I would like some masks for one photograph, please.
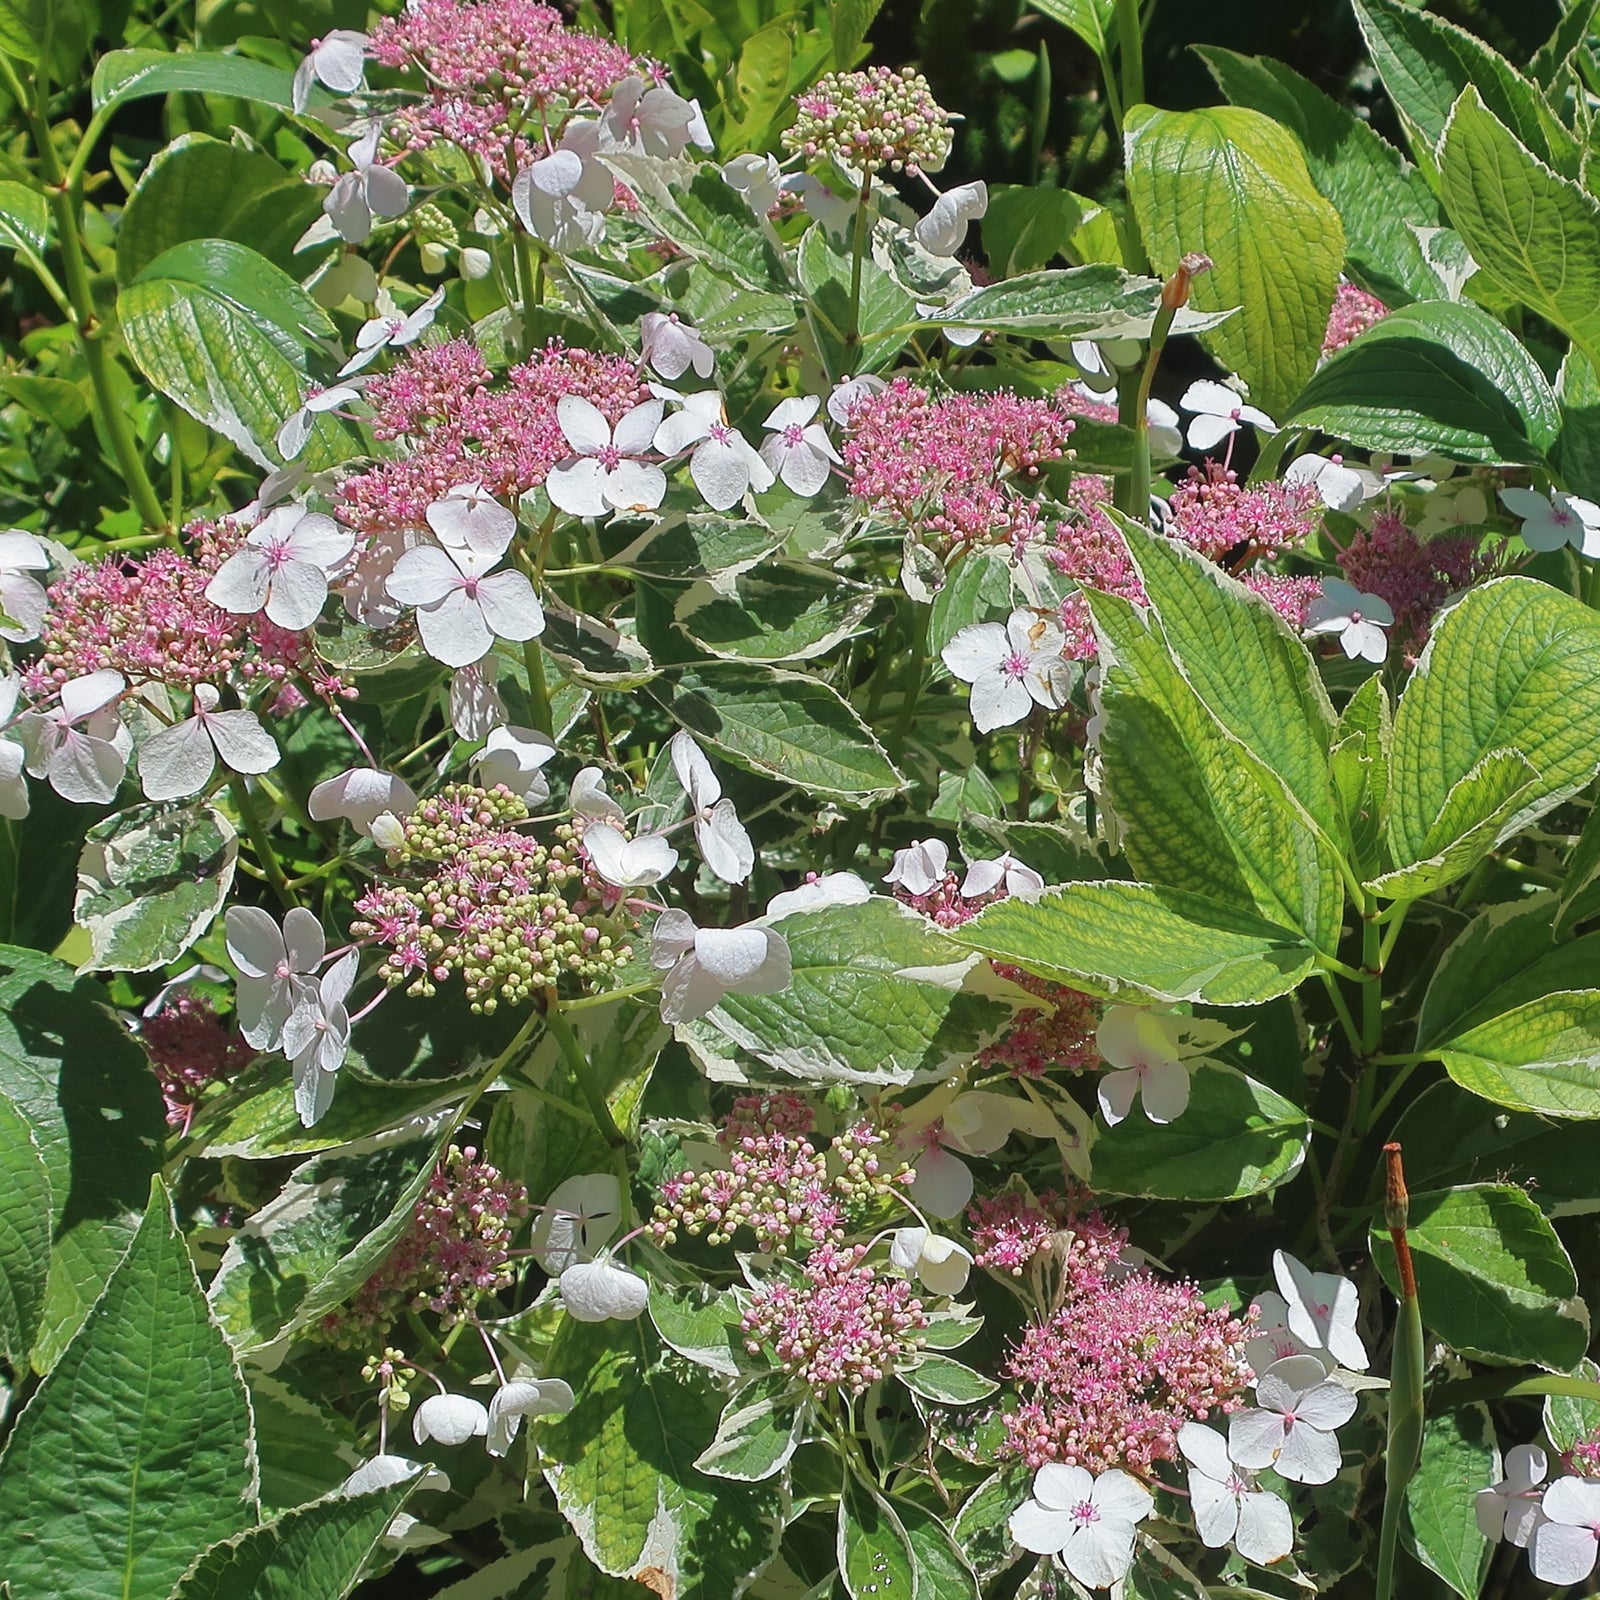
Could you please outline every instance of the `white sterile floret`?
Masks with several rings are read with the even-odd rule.
[[[377,315],[355,330],[355,353],[339,370],[339,377],[346,378],[374,362],[384,350],[397,350],[417,342],[433,325],[439,307],[445,305],[445,292],[439,287],[419,306],[402,315],[386,293],[379,297]]]
[[[1305,630],[1309,634],[1337,633],[1343,653],[1352,660],[1358,657],[1380,665],[1387,656],[1388,639],[1383,630],[1395,623],[1392,608],[1379,596],[1359,591],[1352,585],[1340,579],[1326,578],[1321,580],[1322,592],[1307,608]]]
[[[45,571],[50,567],[50,556],[44,545],[36,536],[21,530],[0,530],[0,638],[15,643],[36,639],[48,608],[47,589],[32,574]]]
[[[18,741],[0,736],[0,816],[8,820],[21,820],[29,814],[30,800],[24,770],[27,759],[26,747]],[[6,727],[14,718],[21,689],[20,675],[8,674],[0,678],[0,728]]]
[[[450,687],[450,715],[452,727],[459,737],[469,740],[485,739],[494,728],[507,723],[508,712],[497,686],[498,668],[494,657],[460,668],[453,674]]]
[[[927,215],[919,221],[914,230],[916,241],[931,255],[938,257],[954,257],[963,246],[971,222],[980,219],[986,214],[988,203],[987,184],[979,181],[958,186],[940,195]]]
[[[560,148],[519,171],[512,185],[513,208],[525,227],[559,255],[591,247],[601,239],[605,228],[604,215],[615,202],[615,184],[608,168],[570,148]],[[563,140],[580,136],[575,125],[570,123]]]
[[[294,1013],[316,1003],[315,987],[310,976],[317,971],[326,955],[326,937],[320,924],[310,911],[297,907],[287,911],[281,928],[267,912],[255,907],[229,907],[224,921],[227,952],[240,974],[236,994],[236,1010],[244,1040],[259,1050],[277,1049],[285,1026]]]
[[[721,392],[709,390],[682,397],[682,409],[662,422],[654,435],[655,448],[665,456],[674,456],[693,447],[689,460],[690,477],[707,504],[717,511],[729,510],[749,490],[761,492],[771,487],[776,476],[758,452],[728,423]]]
[[[1593,1571],[1600,1553],[1600,1482],[1573,1475],[1557,1479],[1545,1491],[1541,1506],[1541,1518],[1533,1530],[1528,1544],[1532,1572],[1543,1582],[1559,1585],[1571,1585],[1585,1582]]]
[[[978,898],[989,894],[1003,887],[1008,896],[1031,903],[1039,899],[1045,888],[1044,879],[1039,873],[1019,861],[1008,851],[996,858],[971,862],[960,887],[963,898]]]
[[[481,1402],[466,1396],[446,1393],[426,1397],[415,1409],[412,1420],[413,1437],[419,1444],[432,1440],[447,1446],[459,1446],[474,1437],[484,1436],[488,1430],[488,1411]]]
[[[329,592],[329,574],[348,558],[354,546],[355,535],[325,514],[308,512],[301,503],[292,503],[276,508],[246,536],[246,540],[219,568],[206,587],[205,598],[230,614],[249,615],[264,611],[270,622],[291,632],[309,628],[321,613]]]
[[[915,1276],[930,1293],[950,1296],[960,1293],[967,1284],[973,1262],[972,1253],[958,1242],[923,1227],[913,1226],[897,1229],[890,1238],[890,1262],[908,1276]]]
[[[941,839],[914,840],[910,846],[895,851],[890,869],[883,876],[883,881],[897,886],[910,896],[928,895],[941,884],[948,868],[949,848]]]
[[[720,784],[710,764],[691,736],[679,729],[670,742],[670,755],[675,774],[689,801],[697,844],[708,868],[726,883],[744,883],[753,869],[756,853],[732,801],[722,796]]]
[[[374,822],[381,816],[409,814],[416,806],[417,798],[410,786],[394,774],[368,767],[354,767],[314,786],[308,798],[307,811],[314,821],[347,820],[358,834],[371,836]]]
[[[1482,488],[1468,479],[1438,486],[1428,497],[1422,512],[1415,525],[1415,531],[1420,539],[1426,540],[1442,533],[1463,529],[1480,527],[1489,519],[1490,503]]]
[[[403,215],[410,205],[409,187],[396,171],[378,161],[377,152],[382,129],[376,122],[350,146],[348,154],[354,169],[337,177],[322,205],[324,213],[338,235],[348,244],[361,245],[370,237],[376,219],[392,219]]]
[[[125,773],[133,742],[118,714],[116,703],[128,685],[121,674],[109,668],[69,680],[60,687],[54,706],[44,711],[29,711],[16,720],[15,732],[26,753],[26,771],[35,778],[45,778],[60,797],[76,803],[105,804],[114,798]]]
[[[1309,483],[1314,486],[1324,506],[1346,515],[1355,512],[1365,500],[1381,492],[1383,487],[1383,479],[1370,469],[1349,467],[1339,456],[1330,457],[1309,453],[1298,456],[1284,472],[1284,481],[1289,484]]]
[[[422,643],[429,655],[451,667],[466,666],[484,658],[497,637],[522,643],[544,632],[545,615],[528,576],[514,569],[495,571],[498,559],[465,549],[420,546],[407,551],[396,564],[385,585],[392,598],[415,608]]]
[[[572,1408],[576,1398],[569,1384],[559,1379],[518,1379],[502,1384],[489,1402],[486,1447],[491,1456],[500,1457],[506,1454],[515,1438],[525,1417],[564,1413]]]
[[[788,942],[773,929],[755,923],[731,929],[698,929],[686,912],[672,908],[660,916],[651,935],[651,965],[666,973],[662,986],[661,1017],[670,1024],[694,1020],[714,1008],[728,994],[770,994],[787,989],[793,977]]]
[[[661,835],[651,834],[628,840],[620,829],[608,822],[594,822],[583,831],[582,843],[594,870],[604,881],[617,888],[626,890],[653,886],[674,871],[680,858],[673,846]]]
[[[1148,403],[1146,413],[1149,446],[1152,452],[1159,456],[1177,456],[1182,447],[1183,439],[1178,412],[1161,400],[1152,398]]]
[[[931,1093],[903,1115],[899,1137],[900,1150],[914,1162],[915,1176],[909,1192],[914,1203],[926,1214],[942,1220],[959,1216],[970,1202],[975,1186],[972,1171],[961,1155],[989,1156],[1001,1149],[1029,1111],[1026,1103],[990,1091],[978,1090],[953,1093],[948,1089]]]
[[[590,766],[579,770],[570,784],[568,803],[570,810],[588,820],[623,825],[626,820],[626,812],[619,802],[609,793],[601,768]]]
[[[715,366],[715,355],[698,331],[682,322],[676,313],[649,312],[640,319],[640,347],[643,360],[664,379],[674,382],[690,369],[703,381],[710,378]]]
[[[516,516],[491,495],[480,483],[457,485],[426,508],[425,517],[429,527],[441,544],[447,547],[468,549],[479,555],[498,559],[506,552],[516,532]]]
[[[231,772],[254,776],[273,769],[281,758],[278,746],[254,712],[244,709],[219,711],[220,692],[210,684],[198,684],[193,691],[192,716],[150,735],[139,750],[139,775],[145,798],[155,801],[180,798],[199,793],[212,778],[218,760]]]
[[[815,396],[785,399],[769,414],[762,426],[772,434],[760,446],[760,455],[772,472],[793,492],[805,497],[815,496],[826,483],[833,463],[842,465],[842,461],[820,422],[814,420],[821,403]]]
[[[599,147],[608,151],[635,152],[662,160],[682,155],[691,141],[695,120],[695,107],[671,89],[631,74],[613,86],[604,112],[598,120]]]
[[[337,28],[315,42],[296,70],[292,86],[291,105],[297,114],[306,110],[314,82],[319,82],[338,95],[353,94],[362,87],[368,35],[354,30]]]
[[[1056,1557],[1074,1579],[1090,1588],[1109,1588],[1126,1576],[1132,1564],[1136,1527],[1153,1510],[1153,1497],[1133,1476],[1114,1468],[1096,1475],[1082,1467],[1049,1462],[1036,1472],[1030,1497],[1012,1513],[1008,1525],[1012,1538],[1025,1550]]]
[[[942,661],[955,677],[970,685],[970,708],[975,728],[982,734],[1022,721],[1035,705],[1057,710],[1066,704],[1072,685],[1072,668],[1064,658],[1065,634],[1058,622],[1021,607],[1013,611],[1006,624],[984,623],[963,627],[942,650]]]
[[[352,949],[334,963],[315,985],[305,1003],[296,1006],[283,1026],[280,1048],[291,1063],[296,1106],[304,1127],[314,1126],[332,1103],[335,1075],[348,1053],[351,1023],[345,1004],[358,972],[359,952]]]
[[[309,441],[317,416],[334,411],[360,398],[363,380],[357,379],[350,382],[338,383],[325,387],[313,387],[307,394],[300,407],[288,417],[276,433],[274,440],[275,447],[287,463],[299,455]]]
[[[1335,1274],[1313,1271],[1295,1258],[1278,1249],[1273,1256],[1274,1276],[1285,1303],[1287,1328],[1312,1351],[1326,1351],[1332,1361],[1355,1371],[1366,1371],[1370,1360],[1356,1326],[1359,1309],[1358,1291],[1351,1280]]]
[[[1330,1482],[1338,1473],[1342,1453],[1334,1431],[1352,1418],[1358,1405],[1355,1393],[1329,1378],[1324,1364],[1314,1356],[1291,1356],[1274,1364],[1258,1378],[1256,1386],[1257,1407],[1233,1413],[1228,1422],[1228,1450],[1233,1462],[1252,1471],[1270,1468],[1289,1481],[1311,1484]]]
[[[856,874],[847,870],[824,874],[789,891],[780,892],[769,901],[763,920],[769,924],[799,912],[832,906],[860,904],[871,898],[872,891],[869,885]]]
[[[1251,1336],[1245,1343],[1244,1349],[1246,1361],[1254,1372],[1261,1372],[1277,1361],[1290,1356],[1316,1353],[1289,1329],[1287,1300],[1275,1291],[1266,1289],[1250,1302],[1257,1316],[1251,1326]],[[1323,1355],[1324,1365],[1331,1365],[1331,1359]]]
[[[487,790],[501,784],[528,805],[537,805],[549,798],[549,783],[541,768],[557,754],[557,746],[539,730],[513,726],[504,726],[491,730],[483,749],[474,759],[480,784]]]
[[[649,1300],[649,1286],[644,1279],[608,1259],[571,1265],[559,1275],[558,1282],[563,1304],[569,1315],[582,1322],[635,1319],[641,1314]]]
[[[652,450],[665,409],[660,399],[651,399],[632,408],[613,427],[595,405],[579,396],[564,395],[557,404],[557,417],[564,435],[575,454],[551,469],[544,487],[553,505],[571,515],[596,518],[614,510],[643,511],[658,508],[666,493],[666,477],[658,464],[640,459]]]
[[[1110,1070],[1101,1075],[1098,1088],[1099,1105],[1108,1123],[1114,1125],[1128,1116],[1135,1098],[1141,1096],[1145,1115],[1157,1125],[1172,1122],[1188,1107],[1191,1089],[1191,1075],[1180,1033],[1186,1019],[1140,1006],[1115,1006],[1104,1014],[1096,1034],[1096,1048]]]
[[[576,1263],[592,1261],[612,1239],[623,1221],[619,1181],[613,1173],[578,1174],[565,1180],[548,1197],[531,1230],[529,1246],[548,1275],[557,1276]]]
[[[1521,535],[1530,548],[1541,553],[1570,546],[1586,557],[1600,556],[1600,506],[1586,499],[1553,490],[1548,496],[1529,489],[1501,489],[1499,496],[1506,509],[1523,520]]]
[[[1280,1496],[1256,1487],[1252,1474],[1231,1459],[1226,1441],[1220,1433],[1197,1422],[1186,1422],[1178,1431],[1177,1442],[1188,1464],[1188,1483],[1191,1507],[1200,1539],[1209,1548],[1220,1548],[1232,1542],[1244,1558],[1263,1566],[1286,1558],[1293,1546],[1294,1522],[1289,1507]]]
[[[895,851],[890,868],[883,876],[883,881],[897,886],[910,896],[928,895],[941,884],[948,868],[949,848],[941,839],[916,840],[909,846]]]
[[[723,181],[744,199],[758,219],[763,219],[778,204],[782,190],[782,171],[774,155],[744,154],[733,158],[722,167]]]
[[[1195,414],[1188,427],[1187,440],[1191,448],[1204,451],[1213,449],[1246,422],[1270,433],[1277,431],[1277,424],[1268,414],[1249,403],[1236,391],[1214,380],[1197,380],[1189,386],[1178,402],[1181,409]]]
[[[1474,1510],[1478,1527],[1485,1537],[1496,1542],[1507,1541],[1521,1548],[1527,1547],[1543,1516],[1541,1503],[1548,1464],[1545,1452],[1536,1445],[1525,1444],[1514,1447],[1505,1454],[1503,1467],[1504,1477],[1494,1484],[1478,1491],[1474,1499]]]
[[[851,410],[863,400],[876,393],[884,391],[888,386],[883,378],[870,374],[856,376],[842,376],[830,393],[826,403],[827,414],[840,428],[848,428]]]

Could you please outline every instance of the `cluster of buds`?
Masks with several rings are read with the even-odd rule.
[[[1346,280],[1341,280],[1337,286],[1324,337],[1321,353],[1324,358],[1343,349],[1388,314],[1388,307],[1377,297]]]
[[[1075,423],[1070,395],[1048,400],[1025,399],[1007,391],[940,396],[899,377],[880,391],[868,393],[851,407],[844,456],[851,492],[883,523],[916,538],[943,559],[970,545],[1027,546],[1042,527],[1043,509],[1026,491],[1036,487],[1044,466],[1064,456]]]
[[[550,846],[515,831],[529,816],[527,805],[502,785],[490,790],[452,783],[421,804],[400,825],[400,841],[389,857],[399,880],[376,885],[357,901],[353,937],[372,940],[390,951],[379,970],[385,981],[414,995],[433,995],[438,983],[459,974],[474,1010],[492,1014],[501,1003],[515,1005],[566,980],[591,989],[632,958],[637,922],[620,901],[586,871],[573,829],[560,825]]]
[[[225,1027],[210,1004],[197,996],[180,994],[142,1022],[139,1034],[165,1100],[167,1123],[186,1129],[208,1084],[232,1079],[254,1062],[257,1053]]]
[[[370,1348],[406,1310],[431,1310],[449,1326],[471,1312],[483,1295],[508,1288],[515,1277],[508,1257],[513,1239],[530,1213],[526,1187],[477,1159],[477,1151],[450,1146],[415,1205],[411,1222],[389,1256],[343,1307],[325,1317],[317,1327],[325,1339],[344,1348]]]
[[[1237,1318],[1224,1308],[1209,1308],[1194,1284],[1163,1279],[1147,1268],[1129,1265],[1122,1254],[1126,1236],[1094,1212],[1073,1216],[1050,1243],[1062,1265],[1056,1308],[1045,1321],[1030,1326],[1008,1355],[1003,1375],[1019,1386],[1019,1404],[1006,1415],[1003,1455],[1036,1468],[1052,1460],[1100,1472],[1120,1465],[1145,1474],[1158,1462],[1178,1460],[1178,1432],[1185,1423],[1240,1409],[1252,1374],[1244,1348],[1253,1331],[1250,1317]]]
[[[671,1243],[680,1231],[694,1237],[703,1233],[713,1246],[729,1242],[740,1227],[750,1229],[762,1249],[783,1255],[796,1243],[805,1248],[842,1241],[848,1229],[910,1180],[910,1166],[895,1152],[887,1134],[864,1121],[839,1133],[824,1153],[813,1140],[814,1118],[810,1107],[797,1094],[770,1093],[737,1098],[716,1138],[728,1165],[708,1172],[684,1171],[663,1183],[652,1231],[658,1242]]]
[[[991,1197],[976,1199],[967,1207],[966,1220],[974,1246],[974,1264],[1019,1277],[1036,1257],[1053,1250],[1059,1241],[1070,1236],[1075,1213],[1070,1202],[1055,1190],[1047,1190],[1035,1197],[1013,1187]],[[1092,1225],[1083,1234],[1085,1256],[1094,1253],[1101,1245],[1100,1231]],[[1121,1235],[1111,1254],[1119,1254],[1126,1237]],[[1099,1213],[1090,1213],[1091,1218],[1099,1220]]]
[[[882,1276],[861,1261],[868,1247],[825,1244],[814,1251],[805,1264],[800,1282],[772,1281],[755,1293],[741,1323],[751,1355],[768,1354],[784,1372],[801,1380],[815,1395],[835,1391],[855,1397],[918,1354],[929,1319],[905,1278]]]
[[[1104,1006],[1097,998],[1007,964],[995,963],[996,972],[1044,1002],[1043,1007],[1022,1010],[1004,1035],[980,1053],[979,1065],[985,1069],[1006,1068],[1014,1078],[1040,1079],[1052,1070],[1080,1072],[1097,1068],[1102,1061],[1094,1039]]]
[[[364,1382],[379,1384],[381,1392],[381,1405],[390,1413],[404,1413],[411,1404],[410,1385],[417,1376],[416,1370],[408,1364],[403,1351],[394,1347],[385,1347],[381,1355],[369,1357],[361,1369],[361,1376]]]
[[[798,97],[796,119],[784,135],[785,148],[811,162],[824,157],[851,171],[869,174],[885,169],[912,174],[940,171],[948,158],[952,143],[949,114],[938,105],[924,76],[914,69],[878,66],[855,72],[826,74],[808,91]]]
[[[1204,469],[1192,467],[1170,497],[1171,518],[1166,532],[1216,562],[1230,557],[1233,565],[1242,565],[1244,558],[1270,558],[1301,547],[1321,523],[1324,506],[1312,483],[1273,480],[1252,484],[1241,483],[1236,472],[1208,459]]]

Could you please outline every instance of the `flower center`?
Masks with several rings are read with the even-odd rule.
[[[1100,1515],[1096,1507],[1089,1500],[1079,1503],[1071,1508],[1070,1515],[1071,1519],[1080,1529],[1091,1526],[1100,1520]]]
[[[1015,681],[1020,681],[1028,675],[1029,663],[1027,657],[1020,652],[1014,651],[1001,661],[1000,668],[1002,675]]]

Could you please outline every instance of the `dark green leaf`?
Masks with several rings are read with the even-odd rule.
[[[49,1269],[54,1208],[48,1172],[35,1137],[16,1105],[0,1094],[0,1356],[15,1372],[25,1372],[42,1312]]]

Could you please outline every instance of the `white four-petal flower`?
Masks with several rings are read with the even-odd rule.
[[[1543,1485],[1548,1468],[1545,1452],[1536,1445],[1522,1444],[1506,1452],[1503,1465],[1504,1477],[1494,1484],[1478,1491],[1473,1502],[1478,1527],[1485,1537],[1495,1542],[1506,1541],[1526,1549],[1542,1518]]]
[[[957,1241],[920,1226],[908,1226],[896,1230],[891,1237],[889,1254],[891,1263],[908,1276],[915,1276],[930,1293],[950,1296],[960,1293],[967,1284],[973,1262],[972,1253]]]
[[[489,1404],[486,1449],[491,1456],[505,1456],[515,1438],[525,1417],[561,1413],[572,1409],[575,1397],[570,1385],[560,1379],[516,1379],[503,1384],[497,1389]]]
[[[1103,1073],[1098,1084],[1098,1102],[1109,1125],[1115,1125],[1129,1115],[1135,1097],[1142,1095],[1143,1112],[1153,1123],[1166,1124],[1176,1119],[1189,1105],[1192,1078],[1179,1035],[1184,1019],[1143,1006],[1114,1006],[1105,1012],[1096,1033],[1096,1047],[1110,1070]]]
[[[582,836],[582,843],[594,871],[606,882],[617,888],[628,890],[652,886],[670,874],[678,864],[678,853],[668,841],[659,834],[648,834],[629,840],[619,828],[608,821],[590,822]]]
[[[204,590],[207,600],[232,614],[248,615],[264,611],[271,622],[291,632],[309,628],[320,614],[329,592],[329,573],[346,560],[354,546],[354,534],[323,513],[309,513],[299,502],[277,507],[246,536],[246,540],[219,568]]]
[[[1047,1462],[1035,1475],[1031,1495],[1008,1519],[1011,1537],[1026,1550],[1056,1556],[1073,1578],[1090,1588],[1109,1588],[1126,1576],[1132,1562],[1136,1525],[1153,1510],[1153,1497],[1133,1476],[1114,1468],[1096,1475],[1079,1466]]]
[[[755,858],[753,846],[731,800],[722,796],[720,784],[707,758],[689,734],[679,729],[671,739],[669,749],[674,772],[689,801],[697,843],[707,867],[723,882],[744,883],[753,869]]]
[[[1233,1462],[1252,1471],[1270,1468],[1289,1481],[1318,1485],[1332,1480],[1338,1473],[1342,1453],[1334,1431],[1350,1420],[1358,1406],[1355,1393],[1329,1378],[1324,1363],[1314,1356],[1291,1356],[1274,1364],[1256,1380],[1257,1407],[1233,1413],[1228,1423],[1228,1451]]]
[[[370,836],[375,821],[386,814],[396,816],[408,814],[415,809],[417,798],[410,786],[394,774],[368,767],[354,767],[322,782],[311,790],[307,803],[308,814],[315,821],[348,820],[358,834]]]
[[[297,114],[303,112],[308,104],[313,82],[319,82],[339,95],[352,94],[362,86],[368,35],[354,30],[336,28],[315,42],[296,70],[292,86],[292,107]]]
[[[494,571],[498,559],[466,549],[423,545],[407,551],[396,563],[385,585],[392,598],[415,607],[422,644],[429,654],[449,667],[463,667],[479,661],[490,651],[496,637],[521,642],[542,634],[545,624],[544,612],[527,575],[514,569]]]
[[[124,775],[133,743],[113,704],[127,687],[122,674],[105,669],[67,681],[60,689],[54,706],[46,712],[30,711],[18,719],[15,732],[27,755],[26,770],[35,778],[45,778],[59,795],[72,802],[102,804],[113,800]]]
[[[949,850],[943,840],[933,839],[915,841],[909,846],[895,851],[890,870],[883,875],[883,881],[897,886],[908,895],[919,897],[933,892],[943,881],[948,868]]]
[[[1063,655],[1066,637],[1058,621],[1018,607],[1005,624],[980,622],[960,629],[942,651],[942,661],[955,677],[970,685],[970,708],[975,728],[982,734],[1022,721],[1035,705],[1054,710],[1065,705],[1072,686],[1072,670]]]
[[[23,743],[0,736],[0,817],[10,820],[21,820],[29,814],[30,802],[24,770],[28,757]],[[21,678],[14,673],[0,677],[0,729],[10,724],[15,714],[21,687]]]
[[[418,1444],[432,1440],[448,1446],[459,1446],[474,1436],[484,1436],[488,1430],[488,1412],[482,1403],[470,1397],[448,1393],[431,1395],[420,1403],[413,1414],[412,1427],[414,1438]]]
[[[843,464],[820,422],[814,420],[821,403],[815,396],[783,399],[768,416],[762,426],[772,434],[761,445],[760,454],[770,470],[793,492],[805,497],[815,496],[826,483],[832,464]]]
[[[615,1235],[622,1222],[619,1180],[613,1173],[578,1174],[563,1181],[548,1197],[531,1230],[529,1246],[548,1275],[557,1276],[576,1263],[592,1261]]]
[[[516,516],[479,484],[457,485],[426,509],[425,518],[436,538],[446,547],[469,549],[480,555],[498,558],[507,550],[516,532]]]
[[[613,428],[594,404],[577,395],[564,395],[557,404],[557,414],[562,432],[575,454],[551,469],[544,486],[552,504],[571,515],[596,518],[613,510],[630,511],[652,510],[659,506],[666,493],[666,477],[658,464],[640,459],[650,452],[662,421],[664,406],[658,398],[643,402],[624,413]]]
[[[280,749],[252,710],[217,710],[221,695],[213,685],[198,684],[193,691],[192,715],[147,737],[139,752],[139,775],[145,798],[155,801],[175,799],[199,793],[214,774],[217,761],[234,773],[254,775],[270,771],[280,760]]]
[[[312,977],[326,956],[326,939],[321,925],[310,912],[298,906],[287,911],[281,928],[267,912],[253,906],[230,906],[224,921],[227,952],[240,973],[236,993],[236,1010],[244,1039],[258,1050],[278,1049],[286,1025],[296,1012],[315,1005],[319,997]]]
[[[41,541],[34,535],[20,529],[0,531],[0,614],[0,637],[11,642],[24,642],[37,638],[48,607],[47,588],[31,574],[48,570],[51,558]]]
[[[715,355],[698,331],[682,322],[677,313],[649,312],[640,319],[640,344],[642,359],[667,382],[675,382],[691,369],[702,381],[710,378],[715,366]]]
[[[1574,1476],[1560,1477],[1545,1490],[1541,1505],[1541,1518],[1533,1529],[1529,1541],[1530,1563],[1535,1576],[1544,1582],[1561,1585],[1581,1584],[1591,1575],[1600,1556],[1600,1481]]]
[[[348,150],[353,170],[338,176],[324,201],[323,210],[339,236],[349,244],[362,245],[370,236],[376,219],[392,219],[404,214],[410,203],[409,187],[396,171],[378,161],[377,154],[382,125],[374,123]]]
[[[365,322],[355,335],[355,353],[338,371],[341,378],[363,370],[385,349],[405,347],[417,341],[431,327],[446,291],[441,287],[407,314],[401,314],[385,296],[380,299],[379,315]]]
[[[1553,489],[1548,496],[1526,488],[1501,489],[1499,497],[1508,511],[1524,520],[1521,533],[1524,540],[1534,551],[1547,552],[1570,546],[1586,557],[1600,556],[1600,504]]]
[[[641,1314],[649,1300],[649,1286],[646,1280],[608,1259],[574,1263],[560,1274],[558,1280],[562,1302],[569,1315],[582,1322],[635,1319]]]
[[[1003,888],[1007,896],[1031,903],[1038,900],[1044,891],[1045,883],[1041,875],[1006,851],[998,857],[970,862],[959,890],[964,898],[979,898]]]
[[[1366,1371],[1370,1360],[1356,1327],[1359,1308],[1358,1292],[1353,1281],[1336,1274],[1312,1271],[1295,1258],[1278,1249],[1273,1256],[1274,1276],[1284,1300],[1287,1327],[1311,1351],[1326,1351],[1331,1361],[1356,1371]]]
[[[1188,1483],[1191,1507],[1200,1539],[1209,1548],[1220,1548],[1232,1542],[1243,1557],[1260,1565],[1269,1565],[1287,1556],[1293,1547],[1294,1523],[1288,1504],[1278,1495],[1255,1487],[1253,1476],[1230,1457],[1227,1441],[1217,1431],[1191,1420],[1178,1429],[1178,1444],[1188,1464]]]
[[[1188,427],[1187,438],[1191,448],[1204,451],[1212,449],[1246,422],[1270,433],[1277,431],[1277,424],[1263,411],[1247,402],[1234,390],[1219,382],[1202,379],[1191,384],[1179,400],[1179,407],[1195,414]]]
[[[927,215],[918,222],[914,230],[915,239],[929,254],[939,257],[955,257],[962,248],[971,222],[982,218],[987,212],[988,194],[986,183],[979,181],[957,186],[940,195]]]
[[[514,726],[501,726],[491,731],[484,747],[474,759],[480,784],[486,789],[502,785],[529,805],[539,805],[550,796],[549,782],[540,769],[558,753],[555,743],[538,730]]]
[[[345,1004],[356,977],[360,952],[351,949],[324,973],[303,1002],[292,1010],[283,1027],[280,1049],[291,1062],[296,1105],[303,1125],[310,1128],[324,1115],[333,1099],[334,1076],[348,1052],[351,1023]]]
[[[690,477],[707,504],[719,511],[728,510],[749,490],[761,492],[771,487],[776,478],[770,466],[727,421],[722,394],[714,389],[684,396],[681,410],[664,420],[655,433],[655,448],[665,456],[674,456],[693,447],[689,460]]]
[[[1321,580],[1322,592],[1307,608],[1305,630],[1310,634],[1337,633],[1343,653],[1352,660],[1359,657],[1375,664],[1382,663],[1388,652],[1388,639],[1383,630],[1394,623],[1394,613],[1388,603],[1379,596],[1359,591],[1345,580],[1325,578]]]
[[[661,1007],[662,1019],[670,1023],[690,1021],[713,1009],[728,994],[771,994],[787,989],[792,979],[790,950],[786,940],[773,929],[756,924],[728,929],[698,929],[686,912],[673,908],[663,912],[652,931],[651,965],[664,972]]]

